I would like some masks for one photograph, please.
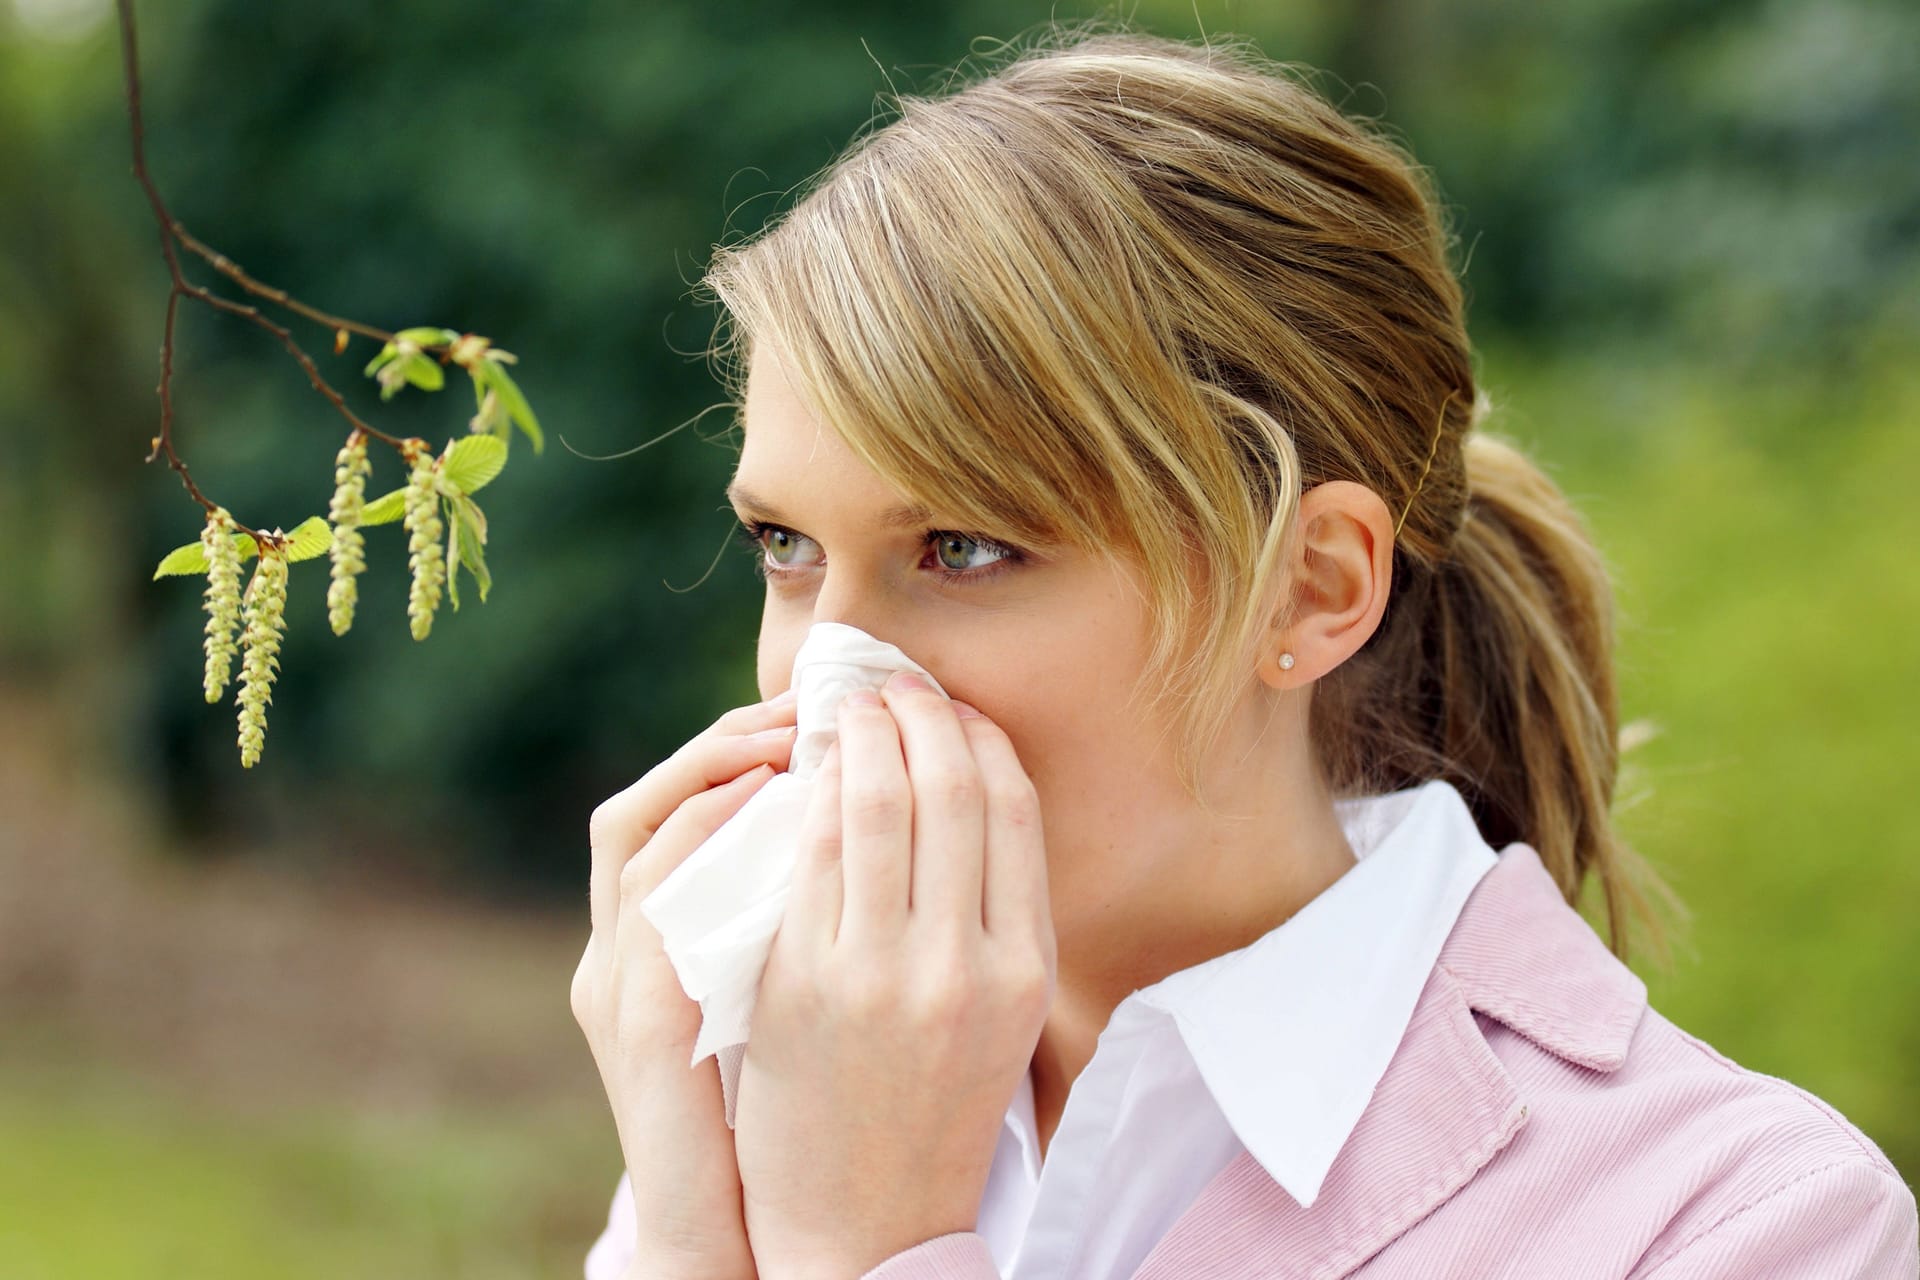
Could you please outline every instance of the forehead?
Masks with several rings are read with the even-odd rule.
[[[751,362],[741,421],[745,440],[727,496],[737,508],[776,520],[828,509],[843,513],[858,512],[865,521],[893,527],[926,522],[932,515],[926,508],[907,501],[855,453],[837,433],[820,420],[796,390],[785,365],[773,348],[757,348]]]

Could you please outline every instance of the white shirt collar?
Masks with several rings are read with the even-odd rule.
[[[1359,861],[1284,923],[1247,946],[1182,970],[1127,996],[1170,1017],[1222,1112],[1247,1150],[1302,1207],[1310,1207],[1396,1050],[1442,945],[1472,889],[1499,858],[1478,831],[1463,796],[1447,781],[1436,779],[1406,790],[1334,802],[1337,815]]]

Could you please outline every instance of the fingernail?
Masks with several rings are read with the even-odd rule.
[[[959,700],[954,700],[953,705],[957,716],[962,719],[975,718],[984,718],[983,714],[971,705]]]
[[[857,706],[882,706],[882,700],[877,692],[870,689],[858,689],[847,694],[845,698],[846,703]]]
[[[906,671],[897,671],[885,682],[888,688],[898,691],[925,690],[931,687],[923,678],[912,672]]]
[[[759,731],[749,735],[749,739],[772,739],[795,734],[797,730],[797,725],[787,725]]]

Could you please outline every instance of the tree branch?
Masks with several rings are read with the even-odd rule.
[[[152,208],[170,278],[157,393],[161,403],[160,432],[152,439],[148,463],[163,453],[193,499],[211,514],[218,506],[201,492],[173,443],[174,409],[171,391],[177,311],[181,297],[194,299],[214,310],[240,317],[272,334],[303,369],[314,387],[354,429],[407,454],[407,442],[375,429],[354,414],[287,329],[268,318],[255,306],[234,302],[188,280],[183,273],[176,241],[247,291],[337,332],[351,332],[383,342],[394,341],[394,335],[379,328],[325,313],[251,277],[234,262],[192,236],[169,211],[150,174],[146,160],[133,0],[117,0],[134,172]],[[236,521],[236,527],[265,543],[272,537]]]

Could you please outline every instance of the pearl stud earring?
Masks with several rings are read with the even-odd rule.
[[[1282,654],[1279,660],[1280,667],[1284,670],[1291,669],[1295,663],[1294,657],[1289,651]]]

